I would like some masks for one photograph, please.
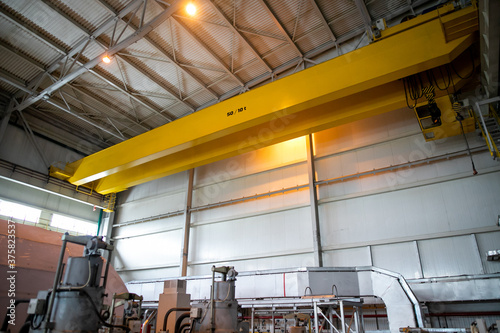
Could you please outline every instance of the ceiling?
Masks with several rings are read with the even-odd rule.
[[[403,16],[421,12],[422,8],[434,5],[436,1],[416,0],[196,0],[197,13],[190,17],[185,10],[186,1],[138,0],[0,0],[0,112],[10,117],[10,122],[86,154],[90,154],[282,77],[368,44],[371,24],[384,17],[389,25],[398,24]],[[112,57],[109,64],[102,63],[102,56],[107,53]]]

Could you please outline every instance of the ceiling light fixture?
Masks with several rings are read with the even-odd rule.
[[[194,16],[196,13],[197,9],[193,2],[189,2],[186,6],[186,12],[189,14],[187,15]]]
[[[107,54],[103,56],[102,60],[104,63],[109,64],[111,61],[111,59]]]

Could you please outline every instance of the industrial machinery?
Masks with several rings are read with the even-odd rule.
[[[238,303],[235,298],[235,281],[238,274],[234,268],[226,266],[218,267],[212,266],[212,278],[211,297],[209,303],[201,303],[195,304],[191,312],[194,318],[193,325],[193,332],[229,333],[236,332],[248,332],[248,323],[238,320]],[[222,277],[221,281],[215,281],[215,273],[221,273]]]
[[[106,322],[106,317],[110,317],[107,310],[102,315],[104,293],[108,276],[109,260],[114,246],[103,241],[102,237],[84,236],[72,236],[65,234],[62,238],[63,242],[58,262],[54,281],[52,289],[38,292],[37,298],[30,300],[28,312],[31,316],[30,332],[36,333],[41,332],[93,332],[97,333],[102,326],[113,327],[119,327],[126,331],[131,331],[127,326],[115,326]],[[82,257],[69,257],[63,270],[63,261],[67,242],[84,245],[84,252]],[[102,275],[104,261],[101,257],[101,249],[109,252],[108,260],[104,269],[104,277]]]
[[[163,318],[163,322],[157,323],[158,326],[157,332],[163,333],[167,332],[172,333],[182,332],[189,329],[191,333],[203,332],[218,333],[237,333],[235,332],[248,333],[249,328],[248,323],[239,319],[238,307],[238,303],[235,298],[235,284],[237,273],[233,267],[224,266],[220,267],[212,266],[212,284],[210,294],[210,300],[201,301],[190,306],[182,306],[182,304],[189,303],[189,295],[185,295],[185,281],[181,280],[165,282],[165,293],[160,295],[159,308],[159,318]],[[172,313],[178,313],[177,318],[175,322],[169,318]],[[216,282],[216,273],[221,274],[221,280]],[[164,306],[168,301],[173,306],[168,309]],[[170,292],[173,288],[177,293]],[[189,322],[183,323],[188,318]],[[174,281],[174,287],[170,284]]]
[[[129,328],[131,333],[139,333],[141,329],[142,324],[141,322],[142,304],[143,297],[139,295],[132,293],[124,293],[116,294],[116,292],[113,296],[112,301],[110,308],[110,314],[108,322],[110,324],[119,324],[117,321],[121,320],[120,324],[124,326]],[[121,318],[115,315],[115,309],[123,305],[123,314]]]

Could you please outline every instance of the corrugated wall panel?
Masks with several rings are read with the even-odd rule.
[[[316,152],[315,155],[319,157],[330,154],[366,146],[411,134],[420,133],[420,129],[418,124],[415,120],[415,116],[412,110],[406,108],[397,110],[340,126],[314,134]]]
[[[309,267],[314,266],[314,259],[312,253],[310,254],[304,254],[280,256],[269,258],[260,258],[252,260],[236,260],[230,261],[230,260],[205,264],[201,264],[191,265],[188,271],[188,275],[206,275],[210,274],[212,265],[218,265],[216,266],[225,265],[234,266],[237,271],[253,271],[265,269],[277,269],[295,267]]]
[[[259,198],[260,199],[249,200],[235,204],[192,212],[192,220],[194,223],[213,222],[229,219],[234,219],[243,217],[263,214],[278,211],[286,210],[309,205],[309,194],[307,190],[302,190],[298,191],[291,191],[284,194],[280,194],[272,196]],[[203,203],[203,201],[198,201],[198,203]]]
[[[415,242],[407,242],[403,243],[398,243],[385,245],[373,246],[371,247],[373,263],[374,266],[382,268],[402,274],[407,279],[421,278],[422,276],[420,269],[420,265],[417,246]]]
[[[144,270],[118,271],[123,281],[129,281],[146,280],[159,279],[163,280],[180,276],[179,267],[170,267],[166,268],[160,268]],[[162,287],[157,290],[148,290],[145,288],[156,286],[153,284],[149,284],[143,286],[139,291],[129,290],[129,292],[133,292],[143,296],[150,295],[158,295],[163,292],[163,283],[161,282],[158,284]]]
[[[161,178],[153,182],[149,182],[133,187],[130,189],[119,194],[119,199],[120,203],[126,203],[163,195],[167,195],[173,192],[184,191],[187,189],[187,172],[183,172]]]
[[[180,241],[182,232],[179,229],[174,231],[162,232],[145,236],[119,240],[115,245],[115,252],[113,258],[113,265],[117,270],[124,269],[135,269],[143,267],[159,266],[166,265],[178,264],[180,256]]]
[[[185,192],[172,193],[172,194],[153,197],[146,200],[138,200],[133,202],[129,202],[120,206],[120,211],[118,221],[123,222],[135,220],[143,218],[151,217],[170,212],[180,211],[184,209],[186,196]],[[144,210],[145,203],[147,203],[147,210]]]
[[[242,151],[240,155],[196,168],[195,181],[195,186],[198,187],[204,185],[229,179],[257,173],[300,162],[306,160],[305,141],[305,136],[278,144],[248,152]],[[257,134],[256,138],[248,138],[249,142],[253,142],[258,136]]]
[[[500,231],[498,232],[476,234],[476,237],[482,263],[485,270],[485,273],[489,274],[496,273],[500,273],[500,263],[497,261],[487,261],[486,256],[487,258],[487,251],[496,250],[500,250]]]
[[[117,239],[124,238],[134,238],[139,237],[142,235],[148,235],[153,233],[168,232],[172,231],[181,230],[183,226],[184,220],[183,215],[160,219],[153,221],[144,222],[121,226],[119,227],[115,227],[113,233],[113,238]]]
[[[481,263],[478,259],[478,254],[471,234],[466,236],[462,236],[419,241],[418,244],[421,258],[423,273],[425,278],[444,276],[452,276],[468,274],[481,274],[482,270]]]
[[[216,178],[226,176],[222,174],[213,174],[213,180],[220,179],[220,181],[211,185],[201,186],[194,190],[194,206],[210,204],[228,200],[251,196],[256,194],[260,194],[292,187],[305,184],[307,183],[307,164],[303,164],[295,165],[260,173],[231,180],[227,180],[227,178]],[[227,177],[231,177],[228,173]]]
[[[370,251],[369,247],[360,247],[356,248],[342,249],[330,251],[325,251],[323,254],[323,263],[325,267],[342,267],[365,266],[372,266],[371,260]]]
[[[218,223],[194,226],[191,232],[190,255],[190,262],[197,264],[234,260],[271,255],[282,256],[287,254],[312,250],[312,235],[310,219],[310,212],[308,208],[300,208],[277,213],[273,213],[255,217],[245,218]]]
[[[369,242],[402,237],[415,236],[492,226],[496,223],[498,212],[496,200],[500,195],[500,180],[499,173],[495,172],[441,183],[367,196],[325,203],[320,206],[320,216],[323,246],[346,244],[354,242]],[[456,202],[468,208],[468,213],[464,214],[464,209],[456,209]],[[490,194],[477,196],[479,192]]]

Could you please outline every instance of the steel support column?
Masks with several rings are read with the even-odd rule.
[[[181,267],[181,276],[187,276],[188,259],[189,243],[190,232],[191,220],[191,211],[192,201],[193,187],[194,173],[194,169],[190,169],[188,172],[188,183],[186,195],[186,203],[184,211],[184,219],[183,234],[184,236],[182,245],[181,262],[180,269]]]
[[[102,231],[103,231],[101,235],[105,237],[106,242],[110,242],[112,238],[113,226],[115,218],[115,212],[109,212],[107,213],[103,213],[104,215],[102,222]],[[108,260],[110,252],[108,251],[104,251],[103,256],[106,260]]]
[[[2,115],[0,119],[0,143],[1,143],[5,134],[8,123],[9,122],[13,107],[14,101],[12,98],[5,110],[3,110]]]
[[[313,235],[314,259],[315,266],[322,267],[323,265],[321,246],[321,239],[319,218],[318,209],[318,202],[317,191],[315,183],[316,179],[316,175],[314,163],[314,152],[313,139],[312,134],[308,134],[306,138],[307,160],[308,170],[309,187],[310,197],[311,219]]]

